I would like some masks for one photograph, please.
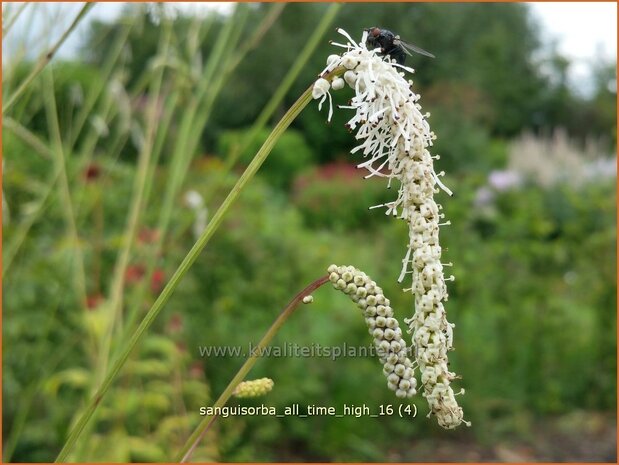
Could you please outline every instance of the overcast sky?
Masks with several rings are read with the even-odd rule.
[[[609,2],[540,2],[530,3],[534,16],[539,20],[542,27],[542,36],[546,43],[556,42],[559,51],[572,61],[573,65],[570,71],[572,83],[579,88],[586,91],[591,64],[602,59],[615,62],[617,53],[617,4]],[[117,17],[123,7],[123,3],[99,3],[90,12],[78,30],[65,43],[59,52],[59,56],[66,58],[74,56],[88,27],[88,22],[95,18],[111,20]],[[10,57],[18,37],[28,37],[28,41],[40,45],[42,40],[34,34],[45,29],[37,22],[35,16],[41,16],[40,11],[35,14],[31,11],[33,6],[28,6],[10,32],[6,44],[3,37],[3,53]],[[82,3],[38,3],[37,8],[46,9],[54,19],[56,34],[46,33],[48,40],[61,33],[67,26],[81,7]],[[215,8],[225,11],[231,8],[231,3],[202,3],[180,2],[175,4],[184,10],[199,13],[208,8]],[[3,11],[9,7],[5,22],[21,5],[9,2],[3,2]],[[33,47],[28,47],[32,53],[37,54]]]
[[[534,14],[543,24],[542,37],[546,42],[556,41],[559,51],[573,62],[570,72],[572,83],[583,90],[587,91],[587,80],[590,75],[591,66],[601,58],[611,62],[616,61],[617,53],[617,4],[613,2],[561,2],[557,3],[549,2],[530,3]]]

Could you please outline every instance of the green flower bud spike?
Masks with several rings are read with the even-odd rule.
[[[233,395],[238,398],[252,398],[259,397],[263,396],[267,394],[272,390],[274,383],[272,379],[264,377],[259,379],[241,382],[235,389]]]

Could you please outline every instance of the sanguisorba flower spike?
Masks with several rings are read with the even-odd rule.
[[[370,50],[366,47],[367,31],[358,44],[345,31],[337,29],[349,41],[345,44],[332,43],[347,50],[341,55],[330,55],[327,60],[327,66],[322,75],[338,68],[346,68],[342,78],[337,77],[330,82],[322,77],[317,80],[313,90],[313,97],[320,100],[319,109],[328,97],[330,106],[328,120],[333,115],[330,89],[339,90],[347,84],[355,93],[348,106],[339,107],[354,110],[355,114],[346,125],[360,143],[350,153],[360,152],[367,160],[357,166],[369,170],[367,177],[376,176],[388,178],[389,186],[393,179],[399,181],[398,196],[394,201],[375,207],[386,207],[386,213],[403,219],[409,224],[409,240],[399,281],[403,281],[407,274],[412,275],[412,286],[408,289],[415,295],[415,314],[407,321],[415,349],[417,363],[420,369],[424,394],[441,427],[452,429],[463,422],[463,412],[456,402],[450,382],[456,376],[448,370],[447,352],[452,349],[453,325],[448,323],[443,303],[448,297],[441,260],[441,248],[439,244],[439,226],[444,215],[439,212],[441,208],[433,199],[440,188],[450,195],[450,191],[443,185],[433,167],[433,158],[428,149],[435,137],[418,102],[420,96],[412,91],[412,82],[404,79],[404,70],[413,74],[414,70],[377,55],[378,50]]]
[[[268,378],[261,378],[253,380],[245,381],[238,384],[233,393],[234,396],[240,398],[248,398],[259,397],[265,395],[272,390],[274,383],[272,379]]]
[[[383,365],[383,372],[387,380],[387,386],[400,398],[411,397],[415,395],[417,382],[414,376],[413,362],[409,359],[406,342],[402,338],[402,331],[391,307],[389,299],[385,297],[381,288],[363,272],[351,266],[340,266],[332,265],[328,268],[329,279],[335,288],[348,295],[362,311],[370,334],[373,338],[375,347],[380,361]]]

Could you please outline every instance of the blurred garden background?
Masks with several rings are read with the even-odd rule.
[[[38,29],[3,56],[3,461],[53,461],[82,410],[125,343],[277,121],[324,67],[339,26],[360,39],[363,27],[379,25],[432,52],[437,58],[409,57],[415,89],[436,135],[436,167],[456,196],[438,195],[451,225],[440,231],[445,260],[454,263],[447,314],[456,325],[451,363],[467,393],[458,398],[472,427],[445,432],[428,417],[424,398],[413,399],[419,410],[417,418],[220,417],[202,442],[193,459],[209,461],[616,461],[616,64],[601,54],[587,61],[588,83],[578,87],[569,76],[575,64],[547,39],[529,4],[241,4],[197,11],[165,4],[127,4],[118,17],[94,19],[77,32],[69,28],[75,16],[81,24],[103,6],[76,7],[3,3],[3,46],[24,19]],[[69,458],[82,461],[170,461],[199,421],[198,408],[211,405],[243,363],[242,357],[200,357],[199,347],[255,344],[288,301],[332,263],[354,265],[379,281],[400,319],[413,314],[411,296],[396,282],[407,242],[407,224],[368,207],[396,197],[380,178],[365,180],[349,151],[355,142],[344,126],[349,110],[336,110],[332,123],[311,102],[281,138],[125,366]],[[339,359],[286,357],[261,359],[248,378],[271,377],[276,385],[268,397],[231,403],[284,407],[293,403],[332,406],[402,404],[386,387],[378,360],[364,357]],[[276,336],[275,344],[368,346],[371,342],[359,311],[342,295],[325,286],[314,294],[314,304],[299,309]],[[64,32],[80,45],[72,57],[55,54]],[[346,104],[351,90],[334,93],[335,103]]]

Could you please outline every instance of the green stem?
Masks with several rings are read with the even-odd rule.
[[[94,155],[96,146],[102,134],[92,128],[85,136],[78,151],[79,160],[76,165],[84,167],[87,166],[92,162]],[[114,98],[107,92],[101,103],[101,109],[97,112],[108,127],[116,116]],[[119,153],[127,138],[122,131],[114,131],[114,137],[106,141],[108,159],[115,161]],[[76,191],[76,207],[77,217],[84,219],[88,217],[88,211],[84,212],[82,210],[84,202],[87,196],[86,191],[86,186],[82,185],[80,189]],[[106,176],[105,174],[100,181],[101,185],[105,182]]]
[[[152,160],[147,178],[147,183],[145,187],[145,192],[144,197],[146,202],[148,202],[152,192],[161,153],[172,122],[179,99],[179,94],[178,90],[174,90],[171,95],[166,96],[166,101],[163,112],[158,125],[156,137],[154,142]]]
[[[85,310],[87,301],[86,278],[84,260],[81,242],[79,236],[67,171],[66,160],[66,155],[63,148],[58,117],[54,88],[53,72],[50,68],[46,74],[46,90],[44,93],[44,102],[47,122],[50,134],[50,145],[55,157],[55,162],[59,175],[58,184],[60,200],[64,207],[63,211],[67,225],[68,232],[74,252],[72,265],[74,268],[74,284],[78,295],[81,308]]]
[[[199,143],[202,130],[206,125],[216,98],[229,76],[242,61],[247,53],[260,43],[261,39],[282,12],[286,4],[273,4],[269,13],[257,27],[252,36],[239,51],[232,56],[224,53],[220,55],[217,45],[210,59],[217,60],[212,68],[208,62],[204,69],[203,81],[211,83],[200,111],[198,107],[191,107],[184,112],[184,118],[191,122],[190,132],[177,138],[180,141],[175,148],[172,164],[172,173],[171,180],[167,185],[157,228],[159,236],[151,250],[147,263],[145,278],[139,287],[135,297],[138,301],[142,301],[149,280],[154,270],[156,259],[159,255],[166,238],[174,204],[174,200],[183,184],[193,156]],[[236,30],[234,35],[226,29],[219,37],[224,47],[230,47],[238,42],[243,25],[247,17],[247,9],[234,13],[239,15],[239,19],[230,22]],[[134,325],[141,314],[137,304],[129,315],[129,322],[126,326],[126,331],[133,331]],[[210,68],[214,70],[222,68],[225,70],[214,76],[208,74]],[[197,103],[204,95],[202,91],[198,91],[195,99]],[[189,40],[189,45],[197,45],[198,41]],[[161,127],[158,131],[159,135],[164,135],[165,131]],[[194,55],[197,50],[189,49],[189,55]],[[148,196],[150,193],[150,186],[147,186]]]
[[[9,117],[3,117],[3,127],[13,133],[43,157],[50,160],[53,156],[52,152],[37,135],[32,132],[15,120]]]
[[[61,167],[57,164],[54,170],[45,186],[44,191],[39,198],[34,207],[32,212],[20,223],[18,228],[12,235],[13,239],[5,248],[6,252],[3,255],[3,274],[6,275],[11,267],[17,254],[27,238],[30,229],[42,215],[61,175]]]
[[[114,270],[110,295],[112,319],[104,337],[99,367],[100,379],[106,373],[110,354],[110,350],[115,324],[119,324],[121,320],[125,279],[125,273],[129,262],[131,251],[144,203],[144,194],[157,124],[157,110],[164,73],[164,68],[160,68],[149,94],[150,101],[147,111],[147,124],[145,137],[138,161],[137,174],[134,185],[134,191],[127,221],[125,242],[118,256]],[[168,51],[171,34],[171,27],[167,25],[161,40],[161,54],[166,55]]]
[[[208,431],[218,418],[218,415],[215,413],[206,420],[206,425],[203,426],[201,432],[197,436],[193,443],[185,455],[179,461],[177,457],[177,460],[180,463],[185,463],[190,459],[199,443],[200,443]],[[227,398],[222,405],[227,401]],[[202,426],[202,422],[199,426]],[[231,396],[229,394],[228,398]]]
[[[287,3],[284,2],[280,3],[276,3],[271,6],[270,10],[256,29],[252,35],[245,43],[243,47],[239,50],[228,64],[227,63],[226,73],[230,72],[238,66],[243,60],[248,52],[252,50],[261,43],[264,36],[272,26],[281,14]]]
[[[310,294],[329,280],[329,276],[326,275],[313,282],[295,296],[291,301],[284,309],[268,330],[245,362],[214,404],[214,410],[224,406],[232,395],[236,387],[245,377],[261,356],[262,352],[266,348],[282,326],[298,306],[304,297]],[[182,463],[187,462],[203,436],[212,423],[216,420],[216,415],[205,416],[189,438],[177,456],[175,461]]]
[[[65,444],[57,457],[55,462],[61,462],[65,461],[105,395],[139,341],[152,324],[170,298],[182,279],[189,270],[222,222],[224,217],[238,197],[245,186],[253,177],[267,157],[275,144],[286,129],[312,98],[312,86],[310,86],[292,106],[277,125],[223,202],[202,234],[183,260],[145,316],[138,327],[124,347],[94,395],[88,403],[84,411],[70,433]]]
[[[186,112],[184,116],[191,115],[194,130],[191,137],[181,137],[177,139],[188,141],[182,146],[184,157],[174,155],[172,166],[172,182],[168,183],[166,192],[157,229],[159,236],[153,248],[148,261],[146,276],[136,297],[141,301],[149,279],[153,272],[156,258],[159,254],[166,237],[175,199],[184,181],[191,159],[197,148],[202,128],[206,125],[216,98],[222,85],[227,81],[228,77],[242,61],[247,53],[259,44],[264,35],[282,12],[286,4],[274,4],[270,11],[241,50],[219,66],[225,68],[217,79],[208,79],[212,83],[199,116],[194,117],[192,113]],[[326,12],[308,43],[276,92],[276,97],[269,102],[270,112],[266,114],[263,111],[260,117],[265,119],[257,128],[256,133],[261,129],[280,103],[301,70],[315,49],[329,24],[333,21],[335,14],[339,9],[332,6]],[[219,186],[218,180],[225,178],[225,174],[231,169],[234,163],[227,163],[223,171],[207,188],[206,201]],[[226,37],[225,44],[237,43],[238,37],[230,38]],[[130,317],[130,323],[137,319],[139,315],[136,309]],[[133,331],[133,324],[127,324],[127,331]],[[240,29],[238,20],[235,24],[238,33]]]
[[[12,235],[13,239],[5,249],[6,253],[3,256],[3,273],[6,275],[15,257],[26,238],[31,227],[43,212],[45,206],[51,194],[60,175],[60,167],[57,163],[57,167],[54,171],[45,187],[44,193],[40,197],[35,206],[32,213],[27,216]],[[18,122],[10,117],[4,117],[2,123],[4,128],[12,132],[45,158],[53,158],[55,154],[41,139]]]
[[[22,390],[18,400],[18,407],[4,444],[3,445],[3,463],[10,463],[12,456],[20,441],[24,428],[28,421],[29,416],[37,395],[44,391],[44,384],[48,380],[51,373],[55,373],[59,364],[69,353],[77,350],[77,341],[69,343],[64,342],[62,351],[55,353],[53,359],[49,360],[49,353],[40,354],[41,350],[39,350],[39,356],[32,360],[41,360],[46,359],[46,363],[41,368],[39,375],[39,380],[34,381]],[[51,324],[56,322],[55,318],[59,305],[56,304],[45,327],[44,335],[48,336],[50,332]],[[45,346],[41,345],[42,351],[46,350]]]
[[[32,72],[28,76],[11,96],[7,102],[2,107],[2,114],[4,115],[15,103],[19,97],[31,83],[53,58],[57,51],[87,13],[96,4],[92,3],[86,3],[82,8],[72,23],[52,48],[49,49],[44,55],[40,57]]]
[[[88,94],[80,110],[75,119],[75,123],[70,127],[70,135],[68,145],[69,150],[73,149],[81,133],[88,118],[92,116],[93,109],[96,103],[106,86],[108,86],[113,72],[120,56],[124,48],[136,20],[135,18],[131,18],[123,28],[114,42],[110,47],[110,52],[99,70],[99,79],[93,81],[93,85],[89,87]],[[90,131],[96,132],[93,127]]]
[[[234,166],[244,151],[248,149],[277,109],[290,89],[300,73],[317,47],[328,27],[333,21],[341,6],[340,4],[332,4],[325,13],[316,27],[312,35],[288,72],[261,112],[249,131],[240,143],[232,149],[227,157],[221,174],[213,180],[205,195],[205,202],[208,203],[219,188],[226,175]]]
[[[30,3],[28,2],[24,2],[19,8],[17,11],[11,18],[3,29],[3,36],[6,37],[12,27],[23,12]]]
[[[342,5],[337,3],[332,3],[325,13],[293,65],[288,72],[275,92],[258,117],[251,130],[248,138],[252,139],[261,128],[265,125],[287,93],[319,44],[329,26],[331,25]],[[247,148],[251,140],[244,143],[241,151]]]
[[[203,69],[201,80],[197,83],[197,88],[183,114],[176,143],[172,157],[170,171],[170,175],[163,198],[157,228],[160,235],[155,248],[157,252],[161,249],[172,215],[177,196],[182,186],[189,165],[193,156],[193,151],[199,140],[209,115],[204,116],[205,111],[200,109],[207,107],[208,99],[214,100],[223,83],[225,72],[215,73],[219,70],[225,69],[225,65],[230,55],[225,53],[230,47],[235,45],[234,30],[241,28],[247,16],[247,8],[243,5],[239,5],[235,10],[234,17],[225,24],[219,34],[218,39],[208,60]]]

